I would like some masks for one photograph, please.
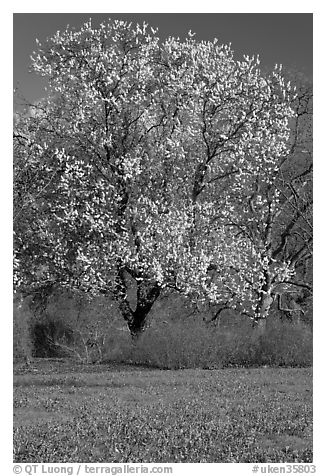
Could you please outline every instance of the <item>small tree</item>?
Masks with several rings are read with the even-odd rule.
[[[259,59],[246,57],[241,61],[235,61],[231,47],[216,42],[198,42],[190,37],[184,41],[172,38],[160,43],[155,31],[146,25],[133,27],[122,21],[111,21],[95,30],[89,21],[78,31],[59,32],[34,54],[32,65],[36,72],[47,78],[49,85],[48,96],[18,117],[15,127],[15,275],[17,288],[27,293],[56,282],[93,293],[113,294],[133,336],[137,336],[145,327],[147,315],[163,289],[171,288],[197,299],[228,303],[229,307],[238,307],[257,318],[266,316],[258,302],[264,291],[266,263],[264,246],[252,237],[245,225],[259,226],[269,218],[262,209],[256,213],[249,213],[253,198],[258,207],[257,179],[265,193],[274,185],[283,156],[287,158],[293,95],[290,84],[285,84],[279,67],[267,76],[259,71]],[[283,261],[277,271],[284,279],[292,276],[291,264]],[[130,305],[128,290],[130,280],[135,285],[137,298],[135,306]],[[276,195],[272,200],[274,207],[279,199]]]

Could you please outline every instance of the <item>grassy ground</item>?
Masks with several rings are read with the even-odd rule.
[[[282,369],[276,368],[166,371],[124,366],[101,365],[95,366],[43,360],[33,363],[27,371],[21,366],[16,366],[14,374],[14,462],[240,462],[312,462],[312,369]]]

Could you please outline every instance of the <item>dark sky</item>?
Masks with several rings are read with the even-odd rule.
[[[163,39],[169,36],[184,37],[190,29],[197,33],[196,38],[200,40],[211,40],[216,37],[223,43],[231,43],[238,59],[244,54],[259,54],[262,66],[271,67],[276,63],[282,63],[284,67],[290,68],[299,71],[312,78],[313,43],[313,14],[306,13],[177,13],[166,14],[162,13],[99,14],[57,13],[30,13],[20,14],[13,14],[14,30],[13,50],[14,54],[13,62],[14,88],[18,86],[21,93],[31,102],[43,96],[42,80],[29,72],[30,56],[36,48],[35,38],[42,42],[57,31],[64,29],[68,24],[77,28],[91,17],[95,26],[111,17],[141,23],[145,21],[151,26],[159,28],[158,35]]]

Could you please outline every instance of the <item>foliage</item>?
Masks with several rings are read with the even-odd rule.
[[[235,212],[233,219],[233,223],[241,232],[246,234],[254,244],[255,248],[259,248],[264,261],[264,266],[262,284],[258,293],[259,298],[257,303],[256,314],[263,318],[269,315],[273,302],[278,301],[279,311],[286,311],[289,315],[304,314],[308,299],[312,297],[312,243],[313,237],[312,210],[312,172],[313,168],[312,157],[312,85],[297,76],[293,81],[296,85],[297,93],[291,104],[296,114],[291,122],[291,132],[288,153],[279,158],[278,165],[273,182],[265,186],[258,174],[250,198],[242,204],[242,209]],[[245,278],[251,287],[255,284],[250,275]],[[281,269],[287,269],[286,273],[282,275]]]
[[[35,308],[30,327],[33,343],[33,356],[38,357],[70,357],[82,362],[93,363],[104,360],[107,349],[111,351],[118,346],[118,341],[121,341],[121,332],[125,330],[121,322],[121,318],[113,301],[107,299],[102,296],[92,299],[84,293],[67,291],[61,288],[56,288],[47,299],[46,305],[39,314]]]
[[[115,303],[102,296],[89,300],[88,296],[77,293],[69,293],[59,290],[51,296],[45,311],[39,316],[35,313],[29,321],[29,328],[25,338],[33,338],[31,353],[36,357],[69,357],[78,362],[122,362],[167,369],[192,368],[217,368],[235,366],[254,367],[264,365],[277,366],[304,367],[312,365],[312,328],[301,321],[280,320],[278,312],[274,311],[267,323],[265,334],[261,336],[257,330],[252,328],[251,322],[248,318],[240,316],[234,312],[227,311],[211,322],[208,310],[203,309],[201,313],[193,313],[186,299],[176,299],[176,295],[166,299],[158,300],[151,313],[149,327],[146,333],[133,343],[128,332],[127,326],[123,324]]]
[[[17,296],[14,300],[13,311],[13,355],[14,359],[20,359],[22,358],[27,360],[31,357],[33,348],[32,335],[31,337],[32,316],[28,304]]]
[[[209,371],[191,370],[173,372],[149,371],[132,369],[116,372],[101,366],[91,368],[84,366],[74,371],[66,369],[64,375],[61,368],[51,364],[51,374],[42,362],[37,374],[28,373],[15,376],[14,414],[14,461],[19,463],[28,462],[62,462],[151,463],[258,462],[312,462],[312,372],[308,369],[265,369]]]
[[[294,324],[287,321],[281,321],[277,315],[269,319],[265,333],[261,336],[257,329],[252,329],[250,322],[233,316],[233,325],[219,327],[207,324],[197,319],[188,319],[186,323],[180,320],[175,322],[162,322],[156,317],[147,332],[132,346],[120,335],[119,350],[111,353],[109,347],[106,353],[107,357],[106,362],[115,361],[126,362],[163,369],[202,368],[209,369],[231,367],[257,367],[261,366],[308,367],[312,365],[312,330],[304,324],[299,322]]]
[[[49,81],[48,96],[18,118],[15,127],[15,251],[16,287],[27,293],[50,283],[57,283],[97,294],[113,294],[133,335],[144,329],[146,317],[162,290],[172,288],[196,299],[224,302],[256,317],[264,312],[257,307],[265,290],[266,270],[270,265],[265,244],[261,242],[259,233],[253,237],[241,223],[250,224],[250,229],[267,231],[269,211],[277,208],[280,198],[273,187],[283,157],[287,155],[294,94],[290,84],[285,82],[279,66],[270,74],[261,74],[258,58],[245,56],[242,61],[236,61],[229,46],[214,42],[199,42],[189,36],[184,42],[172,37],[161,43],[154,30],[145,25],[133,27],[121,21],[111,21],[95,30],[89,21],[78,31],[67,30],[54,36],[33,55],[33,69]],[[289,261],[273,261],[274,278],[279,282],[290,278],[293,273]],[[129,303],[127,290],[130,279],[136,284],[137,303],[134,309]],[[259,192],[252,196],[258,181],[262,191],[271,190],[268,204]]]

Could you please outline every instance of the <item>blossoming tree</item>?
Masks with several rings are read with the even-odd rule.
[[[32,60],[33,69],[48,80],[48,95],[17,118],[14,134],[15,162],[15,286],[25,294],[53,284],[78,288],[90,293],[111,294],[115,299],[132,335],[136,336],[144,329],[147,316],[163,289],[172,288],[197,300],[228,303],[258,320],[268,313],[268,293],[266,289],[266,269],[271,263],[266,247],[249,231],[259,227],[269,233],[268,208],[277,207],[280,199],[275,192],[268,206],[257,190],[258,181],[261,190],[269,190],[278,174],[281,158],[287,156],[293,95],[290,83],[285,84],[280,67],[276,67],[270,75],[263,75],[259,68],[259,58],[249,57],[237,62],[229,46],[214,42],[198,42],[190,35],[184,42],[172,37],[161,43],[154,29],[112,20],[96,29],[88,22],[78,31],[57,32],[44,46],[40,45]],[[274,265],[274,275],[281,281],[290,277],[293,271],[289,262]],[[131,306],[128,291],[130,280],[136,285],[137,303]]]

